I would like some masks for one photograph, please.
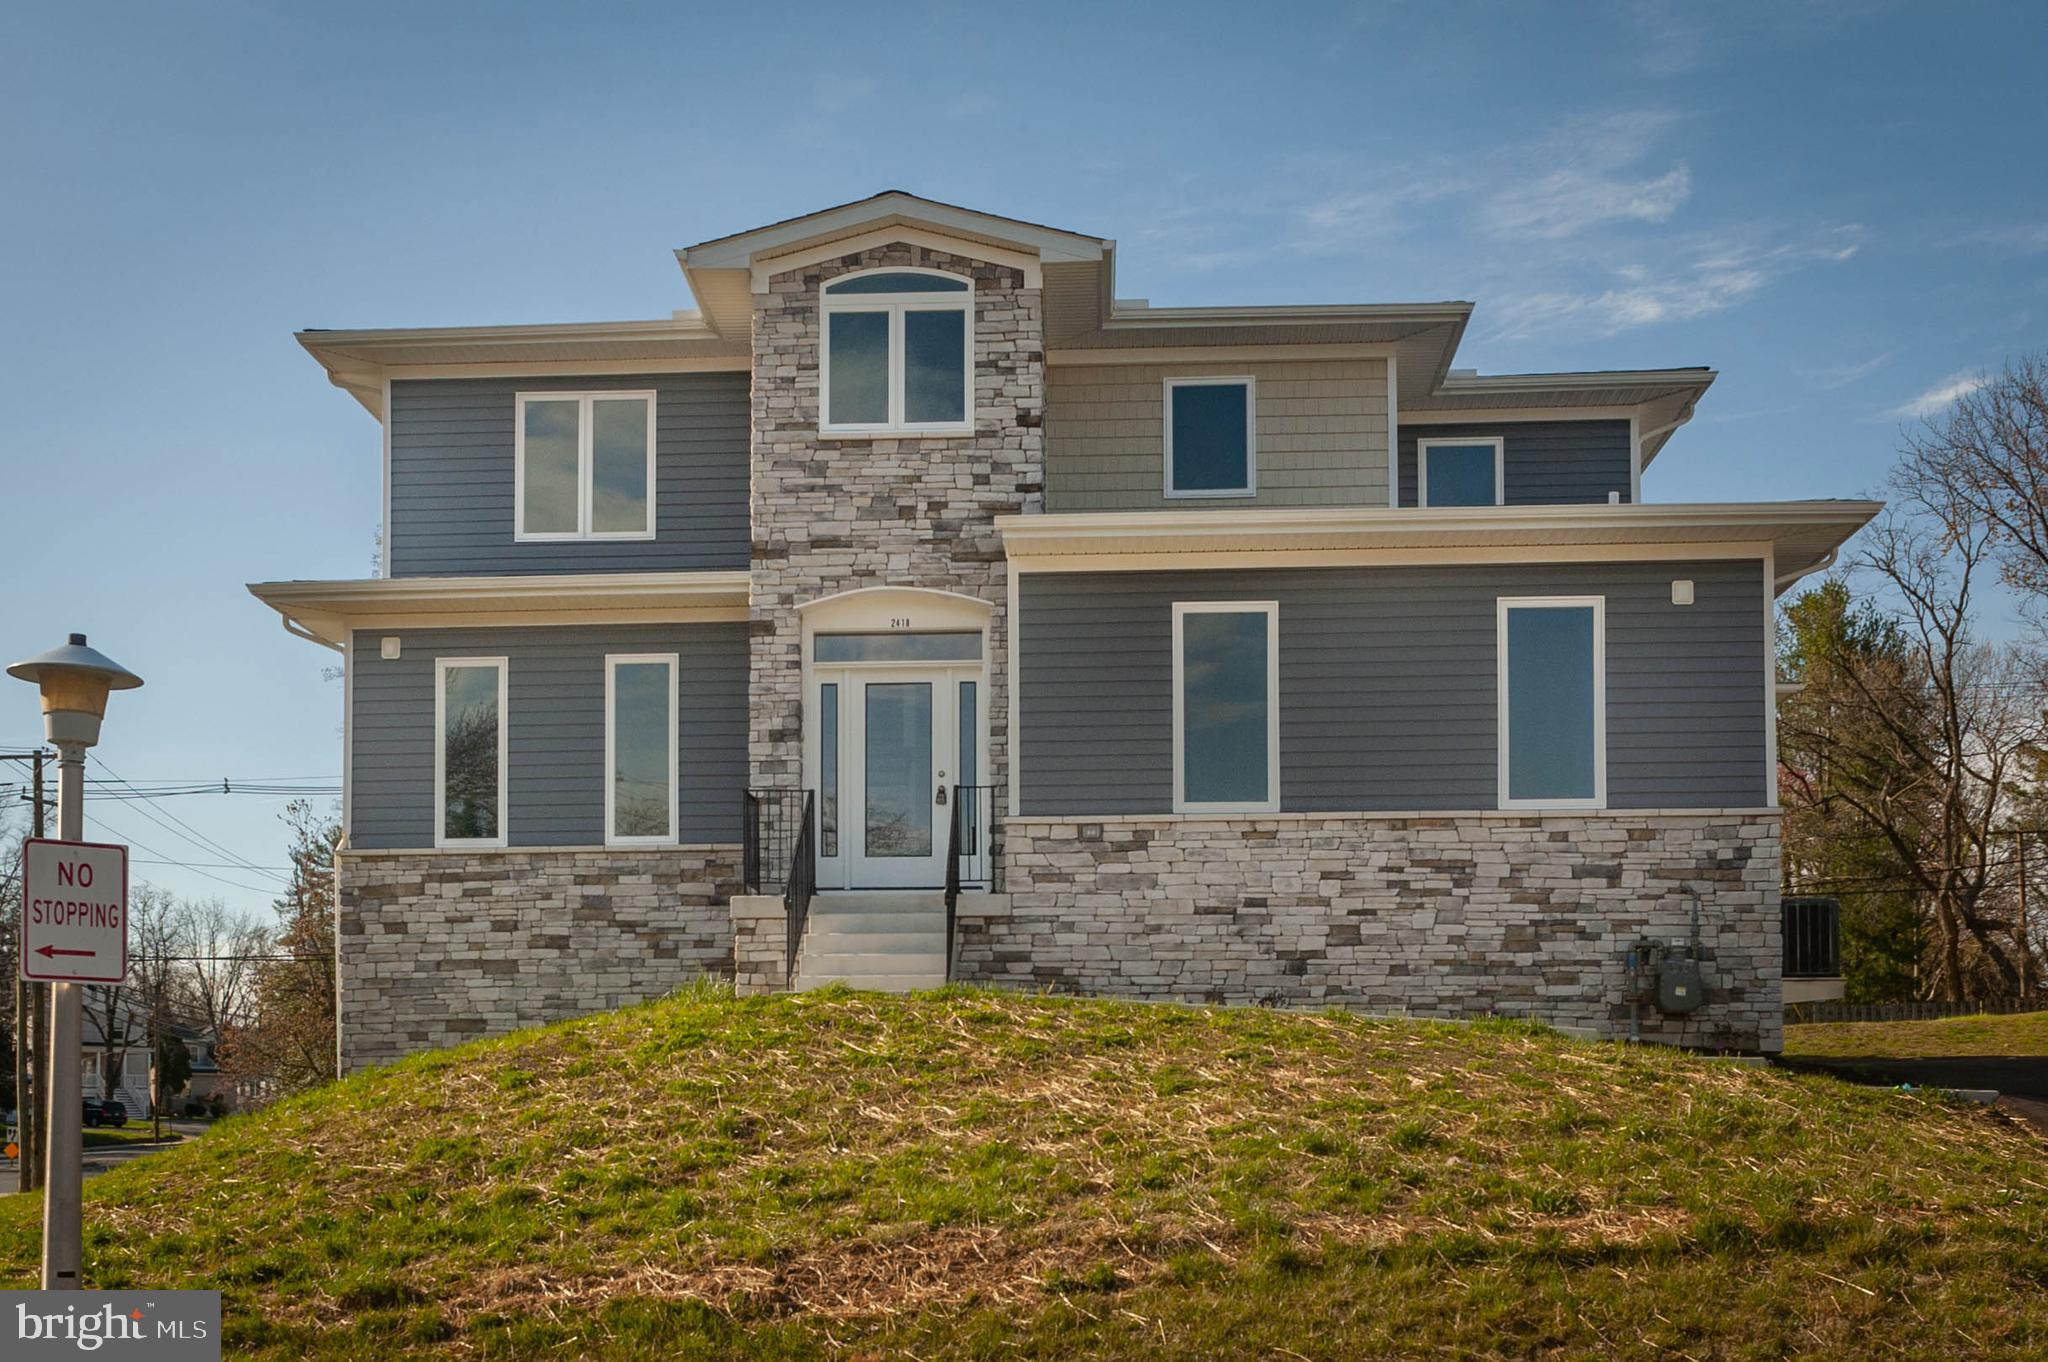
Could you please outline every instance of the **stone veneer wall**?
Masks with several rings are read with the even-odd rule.
[[[337,855],[340,1061],[344,1073],[411,1053],[654,998],[705,975],[728,977],[734,972],[733,925],[725,901],[738,891],[738,846],[695,846],[677,848],[478,851],[343,851]]]
[[[1291,1006],[1326,1004],[1444,1018],[1505,1013],[1619,1037],[1629,1034],[1627,953],[1639,938],[1689,935],[1693,889],[1700,893],[1706,1005],[1688,1017],[1666,1018],[1647,1005],[1641,1015],[1644,1038],[1694,1046],[1775,1052],[1782,1038],[1778,812],[1482,815],[1439,817],[1280,815],[1086,820],[1012,817],[1002,827],[1008,913],[962,919],[956,976],[1003,985],[1143,998]]]
[[[754,300],[752,419],[752,605],[750,769],[757,787],[794,786],[801,782],[801,634],[794,607],[820,597],[875,586],[919,587],[975,596],[991,602],[986,719],[990,735],[990,783],[1006,780],[1007,574],[994,516],[1042,509],[1044,377],[1040,289],[1024,289],[1022,271],[901,242],[772,276]],[[883,265],[916,266],[967,275],[974,280],[975,432],[972,436],[846,439],[818,433],[819,289],[830,278]]]

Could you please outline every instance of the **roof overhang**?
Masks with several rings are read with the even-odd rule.
[[[350,630],[567,624],[680,623],[747,619],[751,575],[745,571],[713,572],[517,575],[269,582],[249,584],[248,591],[280,614],[289,632],[337,648],[343,647]]]
[[[384,385],[393,378],[509,376],[745,370],[750,366],[750,338],[734,343],[723,338],[693,312],[662,320],[500,326],[300,331],[295,338],[325,368],[331,382],[354,395],[372,414],[382,418]]]
[[[1660,560],[1711,557],[1771,558],[1779,592],[1805,574],[1829,564],[1838,547],[1882,510],[1881,502],[1828,500],[1799,502],[1450,508],[1376,508],[1083,513],[997,517],[1007,555],[1020,571],[1169,570],[1194,567],[1390,565],[1409,563]]]
[[[1417,400],[1404,397],[1403,422],[1441,422],[1465,419],[1492,422],[1515,419],[1634,419],[1642,446],[1642,467],[1647,467],[1678,427],[1690,420],[1697,402],[1719,375],[1713,369],[1701,368],[1490,375],[1450,373],[1434,390]]]

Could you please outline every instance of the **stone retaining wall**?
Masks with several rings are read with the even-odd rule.
[[[340,1062],[344,1073],[419,1051],[658,997],[704,975],[732,976],[734,927],[725,902],[738,891],[738,846],[672,848],[478,851],[344,851],[337,856]]]
[[[1629,1034],[1632,984],[1625,957],[1640,937],[1686,938],[1698,890],[1707,1003],[1688,1017],[1668,1018],[1645,1006],[1641,1029],[1647,1039],[1712,1048],[1777,1051],[1781,1044],[1778,812],[1394,817],[1290,815],[1089,820],[1012,818],[1001,829],[1009,913],[962,919],[956,977],[1010,986],[1142,998],[1292,1006],[1325,1004],[1438,1017],[1525,1016],[1614,1037]]]

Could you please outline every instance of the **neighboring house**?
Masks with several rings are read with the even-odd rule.
[[[898,987],[946,978],[1133,997],[1536,1017],[1594,1031],[1767,1052],[1780,1044],[1779,815],[1774,798],[1773,600],[1877,512],[1868,501],[1646,503],[1645,476],[1715,376],[1705,369],[1487,376],[1452,368],[1470,303],[1163,308],[1114,298],[1113,242],[891,192],[678,251],[699,309],[645,322],[302,333],[300,341],[384,426],[382,576],[254,585],[292,631],[342,651],[346,666],[345,844],[338,858],[343,1067],[658,994],[706,971],[756,990],[834,977]],[[1682,1017],[1642,1005],[1645,938],[1694,946],[1707,1004]]]
[[[130,990],[123,988],[110,997],[107,989],[87,985],[81,1006],[81,1035],[80,1096],[102,1101],[111,1096],[122,1102],[131,1117],[147,1116],[150,1111],[150,1089],[153,1054],[149,1038],[148,1009],[135,1001]],[[112,1090],[108,1084],[108,1073],[113,1075]],[[107,1044],[110,1029],[114,1044]],[[110,1006],[112,1026],[108,1027]]]

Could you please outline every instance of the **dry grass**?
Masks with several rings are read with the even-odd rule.
[[[1977,1355],[2048,1341],[2048,1181],[2033,1142],[1972,1108],[1652,1051],[1579,1043],[1519,1025],[1437,1026],[1318,1016],[1068,1001],[959,990],[907,999],[836,993],[741,1001],[709,992],[413,1060],[218,1128],[203,1140],[95,1181],[89,1195],[89,1273],[100,1283],[216,1284],[227,1293],[231,1344],[263,1355],[832,1356],[873,1348],[922,1356],[1379,1355],[1452,1351],[1491,1357],[1602,1350],[1618,1356]],[[0,1275],[23,1280],[35,1258],[29,1216],[0,1206]]]

